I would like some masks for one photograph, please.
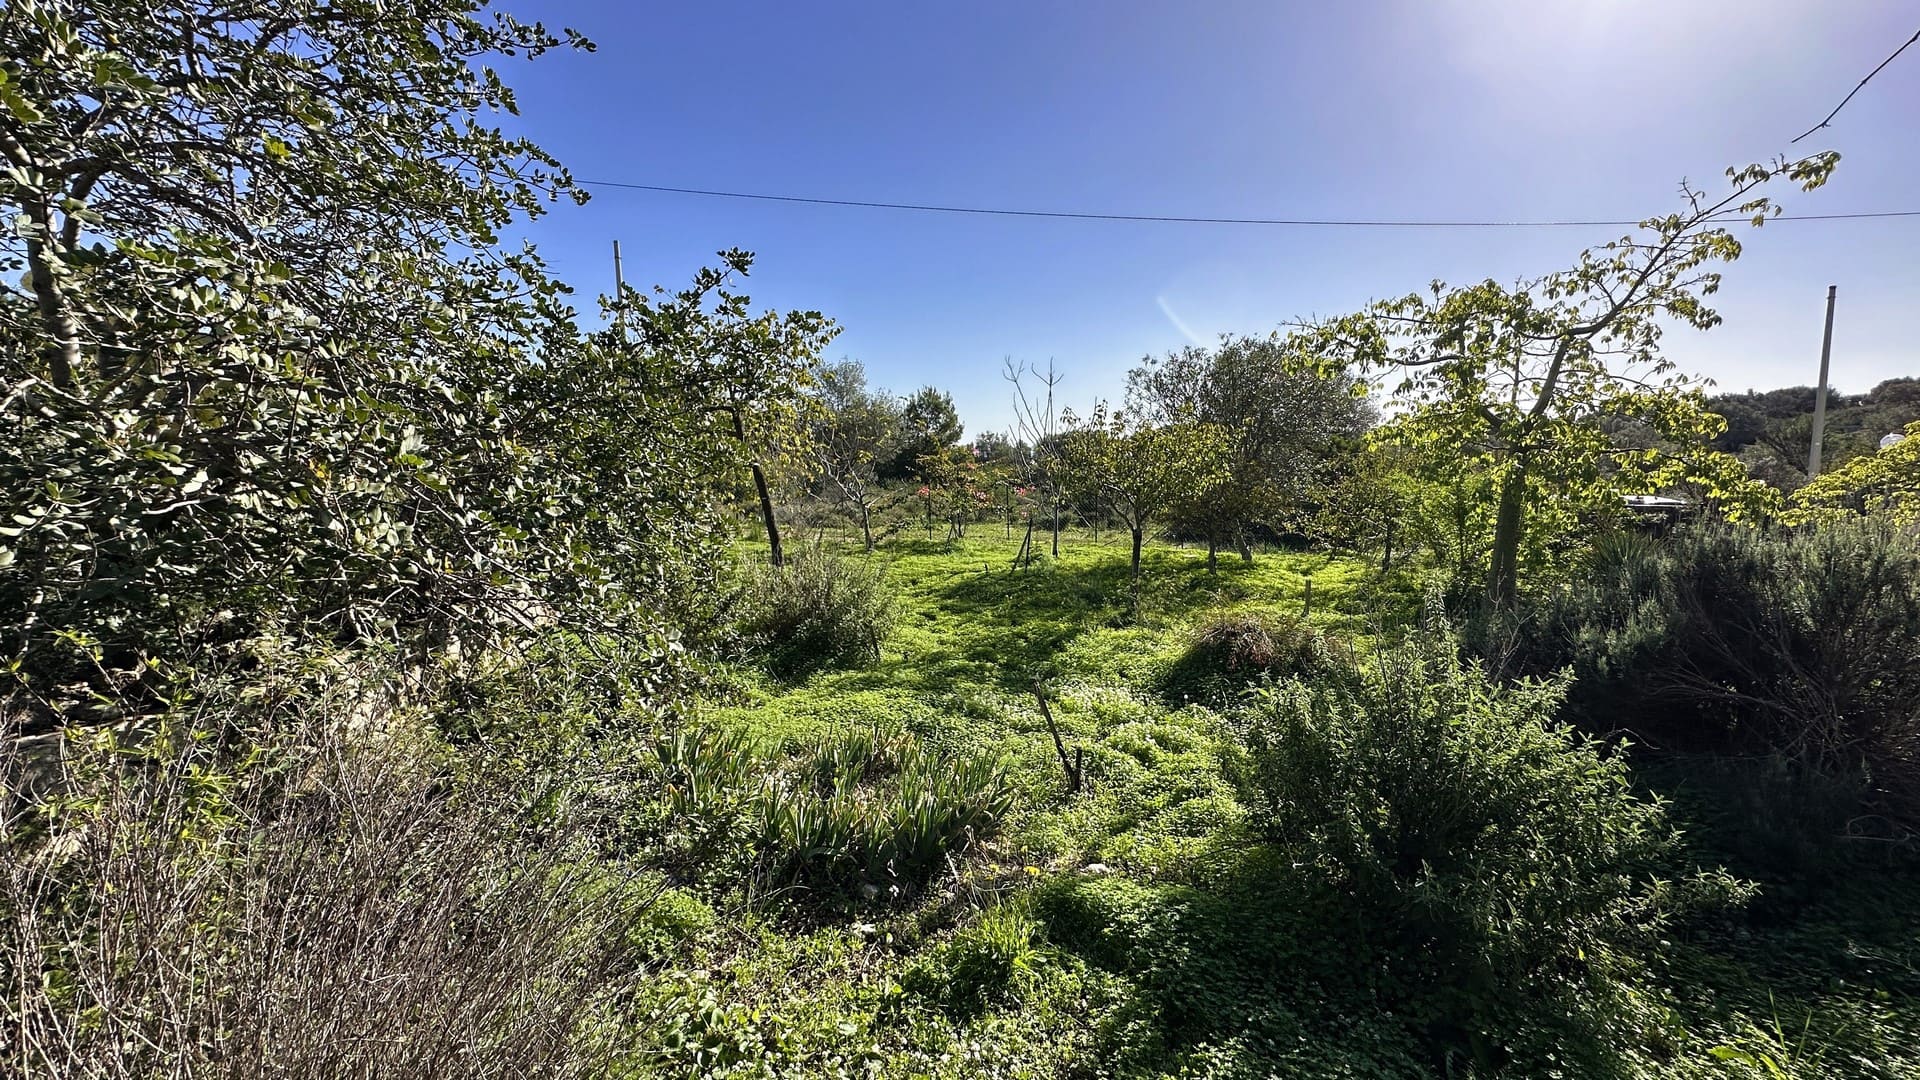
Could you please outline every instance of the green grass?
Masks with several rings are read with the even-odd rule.
[[[1087,1076],[1321,1076],[1536,1075],[1434,1054],[1436,1044],[1478,1045],[1474,1032],[1439,1036],[1393,1010],[1393,992],[1355,960],[1370,948],[1294,871],[1248,837],[1230,767],[1225,715],[1167,689],[1196,624],[1225,610],[1299,616],[1312,578],[1311,626],[1357,651],[1405,624],[1420,607],[1420,582],[1406,575],[1383,581],[1372,563],[1314,553],[1265,553],[1250,565],[1228,556],[1209,574],[1202,551],[1155,544],[1147,550],[1139,609],[1130,605],[1124,536],[1068,534],[1061,558],[1012,571],[1017,541],[981,528],[959,542],[897,539],[875,554],[900,592],[900,618],[876,665],[784,681],[747,666],[725,670],[695,718],[796,760],[859,732],[906,732],[931,753],[1002,761],[1016,798],[1007,820],[913,890],[829,908],[791,903],[796,894],[751,895],[708,888],[696,902],[714,918],[694,921],[644,1002],[632,1063],[659,1075]],[[1621,971],[1616,995],[1580,1018],[1522,1009],[1500,1039],[1544,1045],[1564,1076],[1693,1077],[1920,1076],[1920,876],[1881,866],[1819,896],[1752,908],[1681,927],[1650,964]],[[1032,688],[1041,681],[1066,742],[1085,759],[1086,790],[1070,794]],[[1703,865],[1718,865],[1710,829],[1683,800],[1677,807]],[[858,546],[836,537],[826,547],[856,557]]]

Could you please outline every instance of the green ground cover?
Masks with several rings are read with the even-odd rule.
[[[670,1074],[957,1076],[1920,1076],[1920,990],[1911,869],[1866,852],[1828,884],[1762,883],[1745,905],[1674,926],[1649,957],[1615,960],[1608,991],[1568,1016],[1563,1005],[1517,999],[1465,1031],[1430,999],[1393,983],[1377,942],[1250,832],[1233,768],[1232,688],[1196,682],[1182,669],[1197,628],[1224,613],[1301,617],[1337,648],[1363,651],[1406,626],[1419,610],[1420,583],[1362,562],[1315,553],[1270,553],[1207,570],[1203,551],[1153,546],[1137,612],[1130,606],[1123,538],[1069,534],[1061,558],[1012,571],[1017,540],[897,541],[876,555],[899,590],[900,616],[875,665],[782,681],[746,665],[728,669],[697,712],[700,725],[752,741],[776,760],[864,732],[906,736],[933,755],[1001,761],[1014,798],[1003,827],[895,895],[675,888],[660,979],[648,990],[635,1060]],[[1693,862],[1742,869],[1717,794],[1638,769],[1636,784],[1671,800]],[[1070,753],[1084,755],[1085,789],[1072,793],[1034,692],[1038,681]],[[857,548],[830,539],[824,547],[857,558]]]

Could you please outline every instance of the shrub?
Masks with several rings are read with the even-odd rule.
[[[6,973],[8,1039],[0,1042],[0,1075],[101,1077],[400,1076],[499,1077],[592,1075],[605,1004],[631,988],[631,958],[623,930],[644,916],[654,894],[578,856],[525,769],[463,766],[392,734],[351,738],[329,719],[294,715],[251,730],[243,742],[171,719],[134,742],[100,732],[68,742],[57,790],[6,819],[7,868],[0,874],[0,969]],[[0,740],[0,772],[17,777],[16,743]]]
[[[1920,809],[1920,597],[1920,547],[1911,535],[1871,521],[1836,521],[1781,533],[1715,525],[1687,531],[1664,543],[1619,545],[1599,552],[1587,581],[1542,607],[1527,662],[1536,671],[1569,663],[1578,675],[1574,703],[1587,721],[1606,729],[1626,728],[1660,748],[1779,759],[1791,770],[1851,784],[1860,797],[1911,821]]]
[[[1261,678],[1303,676],[1325,671],[1331,664],[1331,649],[1324,635],[1298,618],[1261,612],[1220,612],[1203,619],[1194,629],[1187,650],[1169,669],[1162,681],[1162,691],[1170,696],[1180,695],[1222,705]]]
[[[791,678],[834,666],[853,666],[876,662],[896,615],[894,591],[882,565],[815,552],[801,552],[781,567],[759,567],[747,572],[739,598],[738,632],[749,654],[761,658],[774,673]]]
[[[1502,685],[1459,660],[1450,633],[1432,630],[1349,677],[1312,686],[1295,680],[1260,691],[1240,718],[1245,750],[1237,769],[1253,826],[1292,860],[1345,897],[1365,933],[1394,943],[1418,982],[1439,974],[1463,981],[1470,994],[1546,985],[1660,923],[1673,890],[1654,873],[1674,840],[1660,805],[1634,795],[1623,760],[1554,720],[1567,686],[1563,679]]]

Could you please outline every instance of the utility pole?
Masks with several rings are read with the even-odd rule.
[[[616,304],[624,305],[624,287],[620,243],[616,238],[612,243],[614,271],[616,286]],[[616,317],[620,340],[624,344],[626,337],[626,331],[623,305],[616,308]]]
[[[1818,476],[1821,470],[1822,447],[1829,380],[1829,368],[1837,285],[1830,285],[1828,291],[1822,349],[1807,471],[1810,480]]]

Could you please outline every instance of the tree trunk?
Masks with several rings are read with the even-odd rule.
[[[784,566],[784,557],[781,538],[776,519],[769,487],[764,470],[760,463],[756,461],[751,463],[751,469],[757,492],[771,550],[771,564],[776,567]],[[804,532],[801,538],[804,545]]]
[[[1217,533],[1210,525],[1207,536],[1207,570],[1210,575],[1217,573],[1218,551],[1219,546]]]
[[[771,564],[776,568],[784,566],[784,555],[770,491],[763,465],[757,460],[751,460],[750,465],[771,550]],[[746,445],[746,435],[742,411],[736,406],[732,411],[736,438],[742,446]]]
[[[1060,499],[1056,498],[1053,502],[1052,525],[1052,557],[1057,560],[1060,555],[1061,511]]]
[[[1252,564],[1254,560],[1251,539],[1243,528],[1237,535],[1237,539],[1240,557],[1244,563]]]
[[[1144,525],[1131,527],[1131,604],[1133,612],[1137,614],[1140,608],[1140,591],[1141,559]]]
[[[50,384],[62,389],[70,388],[81,359],[80,329],[71,307],[57,284],[42,235],[51,236],[51,219],[46,207],[29,197],[25,204],[33,231],[26,245],[30,286],[35,295],[38,312],[48,336],[43,352],[48,368]]]
[[[870,508],[863,502],[860,506],[860,515],[865,551],[870,554],[874,551],[875,545],[871,529],[870,516]]]
[[[1492,610],[1503,612],[1511,609],[1516,599],[1517,585],[1517,564],[1523,518],[1525,479],[1524,467],[1516,465],[1503,481],[1497,511],[1487,590],[1487,599]]]
[[[1389,518],[1386,525],[1382,566],[1382,574],[1390,572],[1393,554],[1394,533],[1396,523],[1394,519]]]

